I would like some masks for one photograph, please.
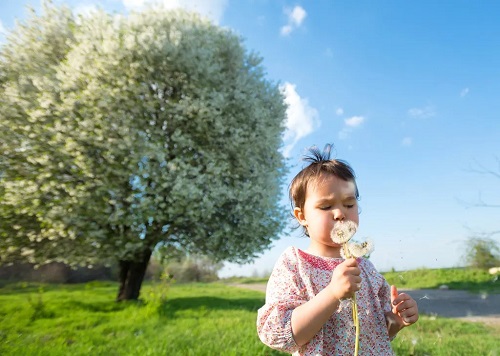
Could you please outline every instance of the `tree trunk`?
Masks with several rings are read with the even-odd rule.
[[[119,283],[120,281],[119,291],[116,299],[117,301],[130,300],[137,300],[139,297],[140,291],[147,267],[152,253],[151,249],[147,248],[142,253],[137,260],[132,261],[126,260],[119,260]]]

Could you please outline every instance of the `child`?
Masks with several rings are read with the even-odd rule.
[[[332,229],[348,221],[358,224],[358,191],[353,170],[345,161],[330,159],[331,145],[326,145],[322,154],[316,147],[309,151],[313,154],[304,159],[311,163],[296,175],[290,186],[290,197],[294,207],[294,216],[310,238],[310,243],[306,252],[291,246],[287,248],[276,263],[267,285],[265,305],[258,310],[257,329],[261,341],[272,348],[298,355],[350,355],[354,354],[355,336],[351,303],[348,299],[356,295],[360,326],[359,355],[393,355],[390,342],[402,328],[415,323],[418,318],[417,302],[405,293],[399,294],[394,286],[390,287],[369,260],[363,258],[343,260],[340,254],[341,246],[331,240]]]

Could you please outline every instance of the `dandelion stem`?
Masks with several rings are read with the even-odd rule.
[[[356,329],[355,344],[354,356],[358,356],[359,346],[360,326],[359,327],[358,311],[356,297],[355,293],[352,300],[353,319],[355,326]]]
[[[360,325],[359,327],[358,311],[356,297],[356,296],[355,292],[351,300],[352,310],[353,324],[354,322],[356,332],[355,337],[355,343],[354,356],[358,356],[359,347]],[[344,254],[346,258],[350,258],[351,257],[346,243],[345,242],[342,246],[344,250]]]

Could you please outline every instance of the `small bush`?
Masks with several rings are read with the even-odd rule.
[[[470,238],[466,243],[466,247],[464,257],[468,266],[475,268],[487,269],[500,266],[500,249],[496,241],[492,239],[488,238]]]
[[[193,256],[187,256],[178,261],[170,262],[166,268],[166,273],[173,276],[174,279],[179,282],[210,282],[218,280],[217,272],[222,268],[222,264],[214,262],[206,256],[195,255]]]

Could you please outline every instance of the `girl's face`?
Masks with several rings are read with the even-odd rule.
[[[310,242],[309,252],[322,256],[329,257],[340,257],[340,246],[332,242],[330,235],[334,226],[345,220],[350,220],[359,225],[358,205],[355,193],[356,188],[354,182],[343,180],[333,175],[321,175],[315,184],[308,185],[303,210],[299,208],[294,208],[294,214],[300,224],[306,227],[311,241]]]

